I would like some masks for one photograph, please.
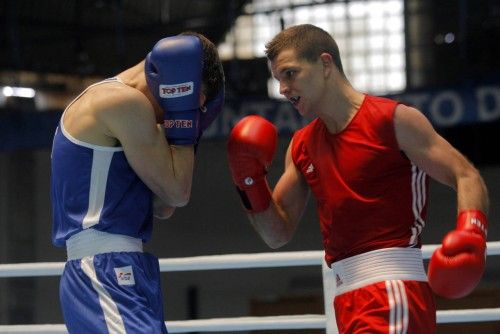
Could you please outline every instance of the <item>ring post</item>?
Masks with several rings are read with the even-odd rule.
[[[322,265],[322,276],[323,280],[324,300],[325,314],[326,322],[325,326],[326,330],[326,334],[339,334],[337,326],[336,321],[333,303],[335,288],[335,279],[333,275],[333,269],[329,268],[324,259],[323,258]]]

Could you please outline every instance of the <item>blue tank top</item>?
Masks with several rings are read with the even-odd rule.
[[[62,116],[54,136],[51,158],[51,193],[53,221],[52,232],[52,241],[55,246],[62,247],[68,238],[84,229],[91,228],[105,232],[125,235],[141,239],[145,242],[151,238],[153,217],[152,198],[152,193],[137,175],[128,163],[122,147],[110,147],[95,145],[78,140],[65,131]],[[93,85],[120,81],[116,78],[110,78]],[[85,93],[84,90],[72,103]]]

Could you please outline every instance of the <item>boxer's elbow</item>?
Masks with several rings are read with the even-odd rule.
[[[160,220],[165,220],[171,217],[173,214],[175,210],[175,208],[173,207],[163,207],[165,208],[156,209],[154,212],[154,217]]]
[[[268,247],[270,247],[272,249],[278,249],[285,245],[286,243],[277,242],[273,241],[272,242],[268,241],[265,240],[266,243]]]
[[[291,237],[287,236],[282,236],[276,237],[275,235],[275,237],[264,239],[265,243],[272,249],[278,249],[286,245],[291,239]]]
[[[260,234],[262,238],[269,248],[276,249],[280,248],[288,243],[292,238],[292,234],[288,233],[287,232],[282,230],[278,231],[267,231],[259,230]]]
[[[175,211],[175,207],[169,206],[171,205],[166,205],[158,196],[154,196],[153,205],[153,211],[154,217],[161,220],[165,220],[171,217]]]
[[[270,208],[260,213],[248,213],[248,217],[255,230],[256,230],[265,243],[272,249],[277,249],[289,243],[293,237],[296,225],[291,223],[286,219],[276,213],[276,212],[271,205]]]
[[[191,189],[189,188],[187,189],[182,189],[180,190],[172,196],[172,206],[177,207],[182,207],[186,206],[189,202],[191,194]]]
[[[186,206],[189,202],[191,194],[191,186],[176,186],[172,185],[169,187],[167,186],[163,188],[159,196],[166,205],[173,207],[181,207]]]

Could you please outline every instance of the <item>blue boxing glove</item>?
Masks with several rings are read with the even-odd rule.
[[[164,38],[156,43],[152,50],[146,57],[145,68],[146,81],[150,90],[164,111],[164,124],[167,140],[173,145],[191,145],[196,144],[200,131],[200,97],[202,81],[203,51],[201,42],[196,36],[184,35]]]
[[[224,104],[225,93],[224,86],[222,86],[216,96],[212,99],[207,102],[203,108],[202,106],[201,113],[199,123],[199,135],[198,140],[202,136],[203,132],[208,128],[221,112]]]
[[[199,123],[199,132],[195,146],[195,153],[197,150],[198,144],[201,137],[206,129],[210,126],[220,113],[222,110],[224,102],[225,94],[224,86],[222,86],[216,96],[212,99],[207,102],[201,109],[201,113]]]

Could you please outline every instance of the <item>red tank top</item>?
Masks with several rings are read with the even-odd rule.
[[[399,148],[395,135],[393,117],[398,102],[388,99],[366,95],[361,107],[348,126],[338,134],[330,134],[322,120],[316,119],[294,134],[291,153],[294,163],[304,176],[316,199],[327,264],[352,256],[377,249],[392,247],[421,247],[420,234],[425,224],[428,181],[425,173],[414,165],[410,161]]]

